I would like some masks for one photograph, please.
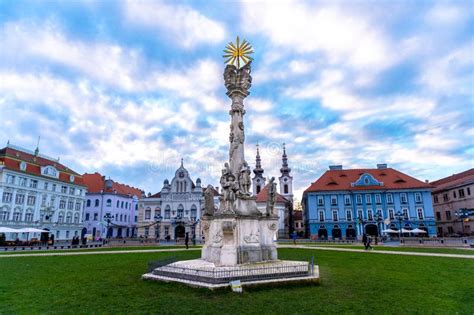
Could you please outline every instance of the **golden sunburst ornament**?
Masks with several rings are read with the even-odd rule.
[[[235,44],[231,42],[228,43],[224,51],[226,54],[222,57],[226,58],[225,63],[233,65],[236,65],[239,70],[242,61],[242,66],[246,65],[250,61],[254,59],[248,55],[254,53],[252,46],[244,39],[241,44],[238,35]]]

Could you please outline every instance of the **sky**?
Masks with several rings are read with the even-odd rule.
[[[342,164],[344,168],[374,168],[380,162],[422,180],[434,180],[474,167],[474,42],[473,38],[474,4],[469,1],[211,1],[0,1],[0,148],[9,142],[34,151],[40,135],[40,153],[60,158],[61,162],[79,173],[99,172],[115,180],[154,193],[160,190],[165,179],[171,179],[182,158],[193,180],[200,176],[204,185],[217,185],[222,165],[228,158],[229,114],[230,100],[224,92],[222,49],[238,35],[253,44],[252,86],[245,102],[246,159],[253,170],[256,148],[259,143],[265,177],[280,176],[282,142],[286,146],[296,198],[331,165]]]

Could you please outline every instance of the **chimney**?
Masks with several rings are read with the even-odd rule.
[[[330,165],[329,168],[329,170],[341,170],[343,169],[343,165]]]
[[[387,169],[387,164],[377,164],[377,169]]]
[[[427,180],[426,178],[425,183],[427,183],[428,185],[429,181],[428,178]]]

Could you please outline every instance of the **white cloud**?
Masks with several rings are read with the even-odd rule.
[[[174,5],[160,1],[135,1],[130,0],[125,2],[124,6],[125,16],[129,22],[153,28],[157,28],[161,29],[160,34],[167,34],[167,38],[174,41],[178,45],[187,48],[191,48],[202,43],[218,43],[224,40],[226,36],[226,31],[224,25],[205,16],[199,12],[188,6],[182,5]]]
[[[247,101],[246,108],[257,112],[265,112],[271,110],[274,106],[274,104],[269,100],[260,98],[252,97]]]

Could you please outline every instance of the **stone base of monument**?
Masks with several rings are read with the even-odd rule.
[[[307,262],[297,261],[286,261],[280,260],[238,265],[236,266],[217,266],[213,263],[201,259],[173,262],[172,263],[155,269],[150,273],[145,274],[141,277],[147,280],[182,283],[194,287],[202,287],[210,289],[218,289],[228,287],[231,281],[240,280],[242,287],[279,284],[300,283],[304,283],[319,284],[319,269],[317,265],[313,265]]]

